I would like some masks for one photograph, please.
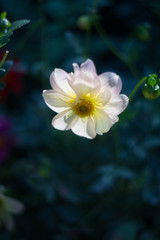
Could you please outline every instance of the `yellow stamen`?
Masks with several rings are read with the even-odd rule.
[[[95,105],[93,100],[88,98],[81,98],[77,100],[75,105],[74,105],[73,109],[77,115],[83,118],[84,117],[88,116],[92,114],[95,108]]]

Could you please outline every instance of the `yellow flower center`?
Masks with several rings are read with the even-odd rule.
[[[77,100],[76,103],[73,108],[75,112],[75,114],[76,114],[81,117],[83,118],[84,117],[88,116],[92,114],[95,108],[95,104],[93,100],[88,98],[81,98]]]

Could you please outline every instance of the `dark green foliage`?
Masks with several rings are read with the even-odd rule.
[[[12,232],[7,232],[3,227],[0,231],[0,240],[124,240],[160,240],[160,150],[160,112],[159,97],[153,101],[146,100],[142,93],[143,85],[135,94],[125,112],[121,113],[119,122],[107,133],[92,140],[85,139],[75,135],[70,131],[65,132],[56,130],[51,126],[51,120],[55,114],[45,104],[41,94],[44,89],[50,89],[49,80],[50,73],[56,68],[62,68],[68,72],[73,71],[72,66],[73,61],[80,63],[90,57],[96,64],[98,74],[107,71],[113,71],[121,76],[123,83],[122,93],[129,95],[140,79],[155,72],[160,77],[160,34],[159,30],[160,20],[160,6],[159,1],[128,0],[99,0],[95,12],[100,18],[98,22],[103,30],[98,33],[94,22],[91,28],[79,28],[78,19],[83,16],[90,16],[94,1],[86,0],[79,1],[59,0],[24,1],[16,0],[0,0],[0,7],[6,11],[9,19],[13,21],[12,25],[0,41],[1,46],[5,45],[14,31],[27,22],[27,20],[19,21],[14,20],[24,18],[31,19],[31,23],[15,33],[9,44],[10,58],[16,63],[11,70],[5,77],[6,88],[0,92],[1,107],[0,132],[0,181],[7,189],[7,194],[23,202],[25,206],[25,212],[21,215],[15,217],[16,229]],[[6,73],[8,61],[7,60],[0,71],[1,76]]]
[[[9,26],[9,30],[7,26],[7,31],[3,33],[3,34],[0,38],[0,48],[7,44],[10,40],[11,35],[15,32],[14,31],[20,28],[31,21],[28,20],[19,20],[14,22]]]
[[[9,71],[13,63],[11,60],[6,60],[8,61],[5,61],[0,69],[0,79],[6,75]],[[4,89],[6,85],[5,82],[4,82],[0,80],[0,90]]]
[[[0,15],[0,48],[4,46],[9,42],[10,38],[14,31],[20,28],[31,21],[28,20],[22,20],[16,21],[11,24],[9,20],[6,17],[6,12],[2,12]],[[0,79],[6,75],[10,69],[13,63],[12,61],[5,61],[6,58],[8,54],[8,51],[6,51],[6,52],[2,58],[0,62]],[[0,90],[4,89],[6,85],[5,84],[5,83],[1,81],[0,84]]]
[[[8,73],[13,63],[11,60],[6,60],[8,61],[5,61],[0,69],[0,79]]]
[[[0,15],[0,37],[4,35],[6,32],[7,34],[7,30],[10,26],[11,28],[11,23],[10,22],[6,17],[7,13],[6,15],[6,12],[2,12]]]

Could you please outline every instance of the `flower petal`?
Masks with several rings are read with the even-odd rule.
[[[112,125],[119,121],[119,117],[115,115],[110,114],[109,117],[111,121]]]
[[[109,114],[119,115],[122,111],[123,112],[126,107],[127,107],[129,100],[127,96],[123,94],[118,95],[117,97],[113,97],[108,104],[106,104],[105,108],[104,106],[104,111],[108,113]]]
[[[115,90],[116,94],[119,94],[122,88],[122,82],[120,77],[116,74],[112,72],[106,72],[102,74],[99,77],[100,80],[102,85],[102,90],[105,87],[109,86]]]
[[[62,92],[64,94],[68,94],[66,95],[73,96],[74,98],[75,94],[73,90],[68,82],[69,78],[70,80],[70,75],[68,73],[61,69],[55,69],[54,72],[51,73],[50,78],[50,83],[53,89],[59,92]]]
[[[79,67],[75,62],[73,65],[74,69],[74,73],[71,78],[70,83],[70,84],[78,96],[81,97],[79,96],[90,94],[90,96],[94,97],[99,92],[100,88],[100,82],[98,78],[94,64],[89,58],[88,60],[81,64],[80,69]]]
[[[99,87],[100,90],[100,81],[99,81],[95,66],[93,62],[91,61],[93,60],[88,59],[88,60],[81,64],[80,69],[80,81],[84,80],[84,85],[86,82],[86,85],[90,86],[90,87],[92,90],[93,91]]]
[[[59,130],[68,130],[72,128],[75,124],[78,118],[78,116],[74,114],[74,112],[70,109],[68,110],[66,110],[58,114],[52,119],[52,123],[53,127]]]
[[[110,92],[108,88],[105,88],[101,91],[100,91],[96,99],[96,100],[101,107],[102,105],[102,107],[107,104],[110,100],[111,94],[111,90]]]
[[[80,136],[85,137],[91,139],[95,137],[96,135],[95,129],[95,125],[93,119],[86,117],[84,118],[78,118],[77,122],[76,123],[72,128],[72,131],[76,134]]]
[[[91,97],[96,97],[98,94],[101,88],[101,84],[99,80],[97,75],[92,79],[85,76],[80,73],[76,77],[75,73],[72,77],[72,80],[69,80],[69,83],[74,91],[78,97],[80,97],[84,95],[89,95]]]
[[[72,103],[73,105],[74,99],[68,96],[61,93],[56,92],[53,90],[44,90],[43,93],[43,95],[45,102],[47,105],[49,107],[54,111],[58,113],[63,111],[67,108],[71,107]]]
[[[94,120],[90,117],[88,119],[87,127],[87,131],[88,135],[92,138],[95,138],[96,136],[95,128],[95,124]]]
[[[93,78],[96,74],[97,75],[96,69],[94,64],[92,60],[88,59],[83,63],[81,64],[80,69],[81,73],[84,73],[87,77],[91,78],[89,77]]]
[[[109,130],[113,124],[117,121],[118,121],[118,118],[117,117],[113,118],[111,118],[103,111],[98,109],[94,115],[93,114],[93,118],[95,122],[95,129],[97,134],[101,135],[106,132],[109,131]]]
[[[78,76],[80,72],[80,69],[77,63],[73,63],[73,67],[75,76]]]
[[[72,85],[75,92],[78,97],[81,98],[83,96],[90,95],[88,96],[93,97],[97,95],[99,91],[100,87],[98,86],[96,87],[92,87],[88,82],[85,81],[84,82],[82,78],[81,81],[77,82],[79,81],[77,81]]]

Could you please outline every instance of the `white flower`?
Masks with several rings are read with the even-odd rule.
[[[12,216],[12,214],[17,214],[15,215],[22,213],[22,212],[24,209],[24,205],[19,201],[15,199],[5,196],[3,192],[5,190],[1,188],[0,191],[0,229],[4,224],[5,228],[9,231],[11,231],[13,230],[15,226],[14,224],[14,220]]]
[[[46,103],[52,110],[58,113],[53,119],[52,122],[53,127],[60,130],[67,130],[71,129],[75,134],[88,138],[94,138],[97,134],[101,135],[109,130],[113,124],[119,120],[118,116],[126,107],[128,103],[128,97],[120,93],[122,87],[122,83],[120,77],[114,73],[110,72],[106,72],[98,76],[96,72],[95,66],[93,62],[89,59],[83,63],[82,63],[80,67],[75,63],[73,64],[74,72],[68,73],[61,69],[57,69],[51,74],[50,78],[50,82],[52,90],[43,90],[43,96]]]

